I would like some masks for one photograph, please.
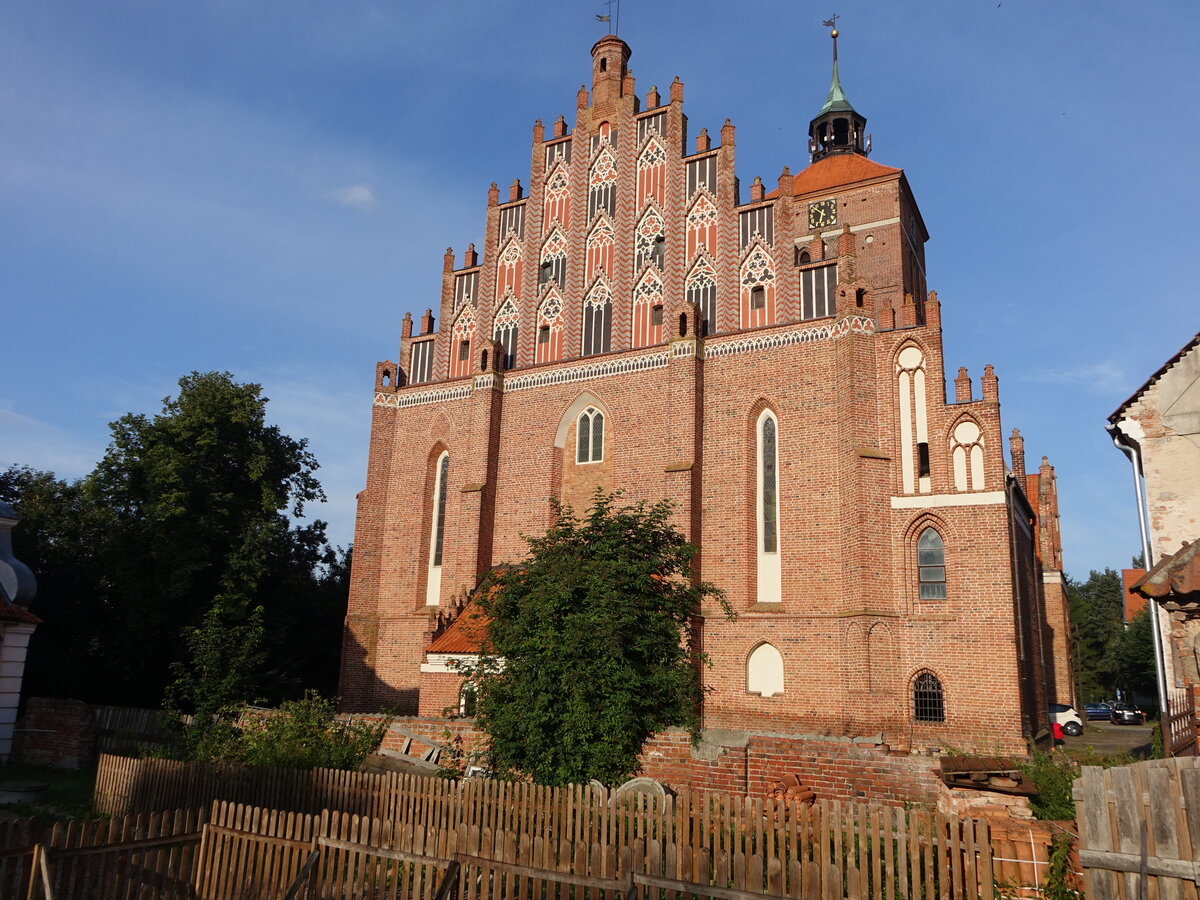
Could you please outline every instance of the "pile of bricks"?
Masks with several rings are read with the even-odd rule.
[[[797,801],[811,804],[815,798],[815,793],[810,789],[805,788],[794,774],[786,774],[770,783],[765,792],[766,797],[787,802]]]

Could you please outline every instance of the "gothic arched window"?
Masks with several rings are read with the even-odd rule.
[[[439,605],[444,542],[449,456],[448,452],[443,451],[435,463],[429,550],[429,559],[427,579],[426,604],[432,606]]]
[[[579,464],[602,462],[604,452],[604,415],[600,410],[594,407],[588,407],[580,415],[577,421],[576,445],[577,443],[576,461]]]
[[[582,355],[589,355],[609,352],[611,347],[612,304],[611,292],[602,278],[593,288],[585,300],[583,308]]]
[[[687,282],[686,293],[687,302],[698,305],[700,313],[700,334],[705,335],[715,333],[717,325],[716,290],[715,272],[707,259],[701,258],[693,269]]]
[[[774,414],[768,410],[759,415],[756,430],[756,536],[758,564],[757,603],[778,603],[781,599],[781,562],[779,549],[778,454],[778,422]]]
[[[518,313],[516,305],[511,297],[506,300],[497,313],[494,320],[494,340],[501,344],[502,352],[500,367],[503,371],[516,367],[516,361],[518,330]]]
[[[938,532],[932,527],[927,527],[919,535],[917,545],[917,555],[919,579],[919,595],[921,600],[938,600],[947,598],[945,557],[943,540]]]

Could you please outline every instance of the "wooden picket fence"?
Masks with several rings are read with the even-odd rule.
[[[433,900],[457,862],[456,896],[462,900],[582,897],[570,888],[585,888],[595,900],[619,897],[657,898],[660,891],[728,900],[770,896],[896,900],[919,897],[994,899],[995,889],[986,823],[835,801],[812,805],[742,804],[750,816],[722,816],[711,798],[659,803],[642,795],[611,810],[623,825],[557,836],[495,829],[483,824],[431,827],[332,813],[284,817],[262,810],[226,804],[215,807],[199,854],[205,873],[198,882],[201,898],[280,896],[285,888],[295,888],[297,897],[341,896]]]
[[[775,800],[709,793],[686,793],[660,801],[648,796],[619,806],[605,790],[582,786],[559,788],[485,779],[449,780],[409,774],[255,769],[104,756],[98,773],[95,800],[97,810],[116,816],[163,808],[208,808],[215,801],[313,816],[329,810],[371,821],[399,823],[433,834],[464,825],[556,844],[563,840],[620,848],[639,838],[677,842],[691,853],[739,852],[731,843],[735,834],[751,847],[820,843],[813,835],[824,829],[830,834],[831,848],[862,848],[865,860],[854,867],[873,885],[894,884],[888,897],[908,897],[926,881],[967,884],[972,876],[980,889],[987,878],[1011,894],[1043,883],[1048,863],[1050,834],[1044,823],[1010,820],[988,824],[915,810],[825,801],[807,813]],[[933,856],[915,885],[913,851],[945,853],[945,879]],[[810,822],[810,831],[797,838],[781,823]],[[898,863],[899,847],[908,863]]]
[[[91,709],[96,727],[96,748],[99,753],[136,755],[149,750],[173,747],[180,743],[180,732],[169,727],[163,709],[136,708],[115,706],[93,705]],[[184,721],[190,721],[192,716],[185,716]]]
[[[207,812],[194,810],[164,812],[118,818],[44,825],[28,820],[0,821],[0,899],[45,897],[98,900],[121,898],[128,900],[172,900],[196,897],[190,882]]]
[[[1073,788],[1080,828],[1080,859],[1086,874],[1088,900],[1197,900],[1200,883],[1200,758],[1193,756],[1159,760],[1150,760],[1115,768],[1084,767]]]

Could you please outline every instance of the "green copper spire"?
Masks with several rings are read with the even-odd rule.
[[[867,155],[870,151],[870,140],[865,131],[866,119],[854,109],[846,97],[840,81],[837,40],[839,35],[835,16],[822,24],[830,28],[833,41],[833,61],[831,85],[825,102],[820,111],[809,124],[809,153],[811,162],[815,162],[831,154],[852,153]]]
[[[837,45],[838,32],[836,28],[831,32],[833,43],[833,65],[831,86],[826,100],[818,115],[833,111],[853,111],[853,108],[846,97],[840,81],[838,62]]]

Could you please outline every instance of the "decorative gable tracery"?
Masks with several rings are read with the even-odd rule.
[[[700,311],[700,332],[704,335],[715,333],[717,325],[716,286],[716,274],[712,264],[708,257],[702,253],[689,274],[686,283],[686,299],[688,303],[697,305]]]
[[[615,232],[611,221],[607,215],[602,215],[587,238],[586,249],[585,281],[589,283],[600,273],[612,274],[614,261]]]
[[[757,327],[775,323],[776,292],[774,262],[766,248],[757,241],[743,261],[740,272],[741,327],[746,328]]]
[[[606,212],[611,217],[615,216],[616,170],[614,154],[607,144],[601,144],[601,148],[592,164],[589,175],[589,199],[588,216],[589,222],[602,212]]]
[[[539,276],[538,281],[540,286],[551,282],[560,286],[565,286],[565,281],[567,250],[567,242],[565,236],[561,230],[556,228],[547,239],[543,245],[540,259]]]
[[[632,347],[638,348],[661,343],[663,326],[663,285],[661,276],[656,268],[650,267],[644,273],[633,290],[633,308]]]
[[[570,227],[570,179],[565,166],[558,166],[550,176],[547,181],[543,209],[543,227],[548,229],[557,224],[565,229]]]
[[[611,290],[606,279],[602,275],[592,287],[585,300],[583,308],[582,355],[591,355],[611,351],[612,296]]]
[[[538,310],[538,330],[535,357],[536,364],[555,361],[562,357],[563,301],[557,287],[553,286],[548,290]]]
[[[717,226],[718,214],[715,204],[706,191],[702,191],[688,213],[686,220],[686,256],[690,261],[702,249],[714,257],[717,252]]]
[[[652,201],[661,207],[665,201],[665,166],[667,155],[659,141],[653,138],[648,140],[638,159],[637,170],[637,209],[642,209],[646,203]]]
[[[460,315],[453,328],[453,338],[450,349],[450,377],[462,377],[470,374],[472,370],[473,339],[475,330],[474,309],[468,306]]]
[[[643,216],[637,227],[635,235],[635,272],[652,263],[661,270],[664,266],[665,246],[665,225],[661,214],[652,207]]]
[[[523,263],[523,249],[518,241],[512,240],[500,254],[497,264],[496,291],[495,295],[498,300],[507,294],[520,297]]]
[[[493,339],[501,345],[500,369],[506,370],[514,368],[516,364],[518,329],[518,309],[515,300],[512,296],[508,296],[498,311],[494,319]]]

